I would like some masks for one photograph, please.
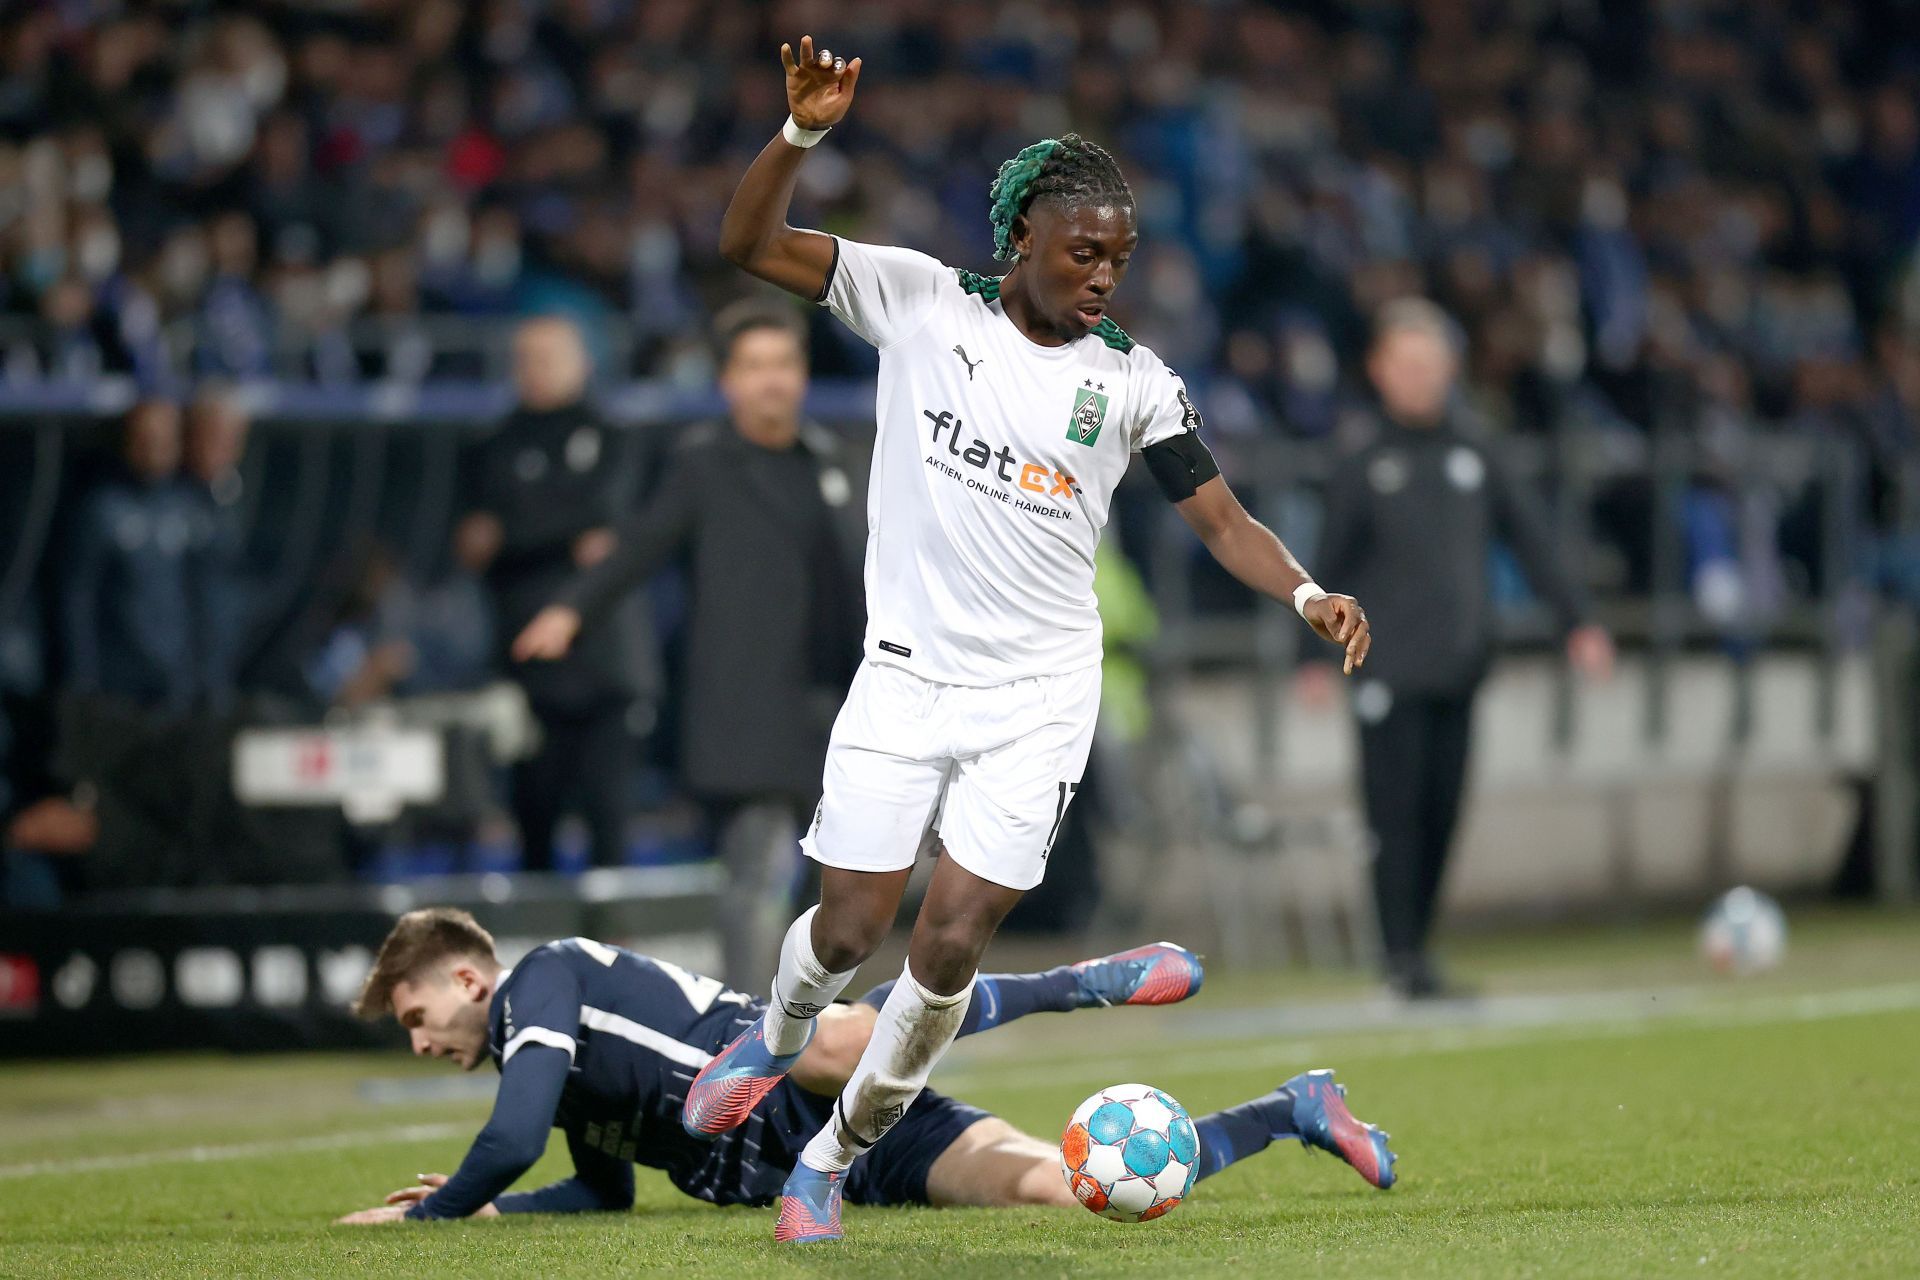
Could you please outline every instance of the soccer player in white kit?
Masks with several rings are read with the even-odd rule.
[[[1180,378],[1104,315],[1137,242],[1132,194],[1111,155],[1074,135],[1033,144],[1003,166],[990,194],[997,256],[1014,264],[1003,278],[978,276],[908,249],[865,245],[785,224],[802,158],[848,110],[862,66],[814,49],[810,36],[782,49],[791,118],[745,173],[721,226],[721,253],[751,274],[824,306],[880,351],[875,454],[869,491],[866,657],[832,730],[820,806],[802,847],[822,868],[821,902],[798,918],[786,936],[768,1010],[695,1078],[681,1115],[688,1131],[712,1136],[739,1124],[807,1046],[818,1013],[837,998],[890,928],[917,856],[942,846],[910,943],[907,964],[827,1125],[807,1145],[782,1194],[776,1240],[838,1240],[844,1172],[905,1113],[962,1022],[981,955],[1005,914],[1039,879],[1088,757],[1100,693],[1101,629],[1093,587],[1095,549],[1115,488],[1136,451],[1217,560],[1251,588],[1290,602],[1321,637],[1344,646],[1348,672],[1363,663],[1371,640],[1363,611],[1351,597],[1324,593],[1231,493],[1198,435],[1200,419]],[[1179,998],[1199,976],[1179,949],[1145,949],[1133,1000]]]

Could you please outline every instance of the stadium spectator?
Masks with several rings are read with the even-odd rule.
[[[196,393],[188,408],[184,450],[186,484],[197,511],[192,586],[200,659],[209,696],[219,702],[239,684],[240,666],[252,619],[252,590],[246,562],[246,535],[239,505],[245,490],[239,466],[245,453],[250,426],[248,414],[236,395],[226,387],[211,383]]]
[[[1726,5],[1569,10],[1562,6],[1277,9],[1252,3],[1061,10],[1029,22],[1017,0],[990,0],[960,40],[921,4],[862,15],[862,39],[897,76],[872,84],[870,112],[799,195],[808,212],[863,240],[909,243],[959,261],[985,258],[970,206],[1012,133],[1072,126],[1107,142],[1153,198],[1148,290],[1127,320],[1144,341],[1250,383],[1263,427],[1317,435],[1363,392],[1364,317],[1401,292],[1432,293],[1462,318],[1474,355],[1469,394],[1495,425],[1536,430],[1565,408],[1646,427],[1663,377],[1725,354],[1745,365],[1762,416],[1781,420],[1803,405],[1793,370],[1808,358],[1878,364],[1865,338],[1889,318],[1913,325],[1920,144],[1912,74],[1920,37],[1897,5],[1816,6],[1777,16]],[[725,279],[712,247],[725,181],[750,151],[758,90],[738,74],[772,40],[778,12],[747,0],[558,7],[407,1],[307,13],[134,7],[103,20],[90,5],[24,7],[0,20],[0,176],[12,202],[0,215],[10,312],[67,324],[79,293],[62,282],[76,264],[110,325],[129,285],[149,275],[161,321],[200,317],[204,367],[253,367],[263,334],[314,352],[337,342],[338,324],[382,305],[367,286],[369,256],[405,244],[417,253],[424,308],[494,314],[541,295],[589,314],[624,313],[647,360],[669,355],[693,310]],[[132,274],[88,269],[110,251],[92,214],[109,211]],[[834,338],[819,353],[825,370],[866,369],[868,356]]]
[[[169,401],[147,400],[132,407],[122,428],[121,468],[87,495],[79,510],[61,579],[67,684],[75,692],[106,694],[139,707],[181,712],[216,691],[209,682],[203,656],[214,647],[195,616],[195,558],[205,547],[196,543],[205,532],[193,496],[178,476],[182,447],[179,408]]]
[[[312,693],[327,704],[351,707],[402,696],[476,689],[486,681],[493,646],[486,610],[470,577],[459,574],[428,588],[412,582],[389,547],[377,544],[349,552],[340,563],[346,590],[327,593],[329,606],[304,654],[303,670]]]
[[[612,529],[628,500],[632,477],[622,435],[607,430],[585,398],[591,365],[579,330],[570,320],[542,316],[522,323],[514,337],[514,377],[519,405],[470,458],[465,498],[469,509],[456,530],[456,556],[467,569],[485,575],[503,639],[516,635],[578,572],[604,560],[617,543]],[[555,829],[564,809],[576,800],[589,828],[593,862],[617,866],[622,860],[632,775],[638,763],[632,726],[651,723],[656,661],[630,602],[583,631],[564,659],[529,663],[502,654],[540,723],[543,739],[537,755],[514,766],[513,805],[528,869],[551,870]]]
[[[1492,659],[1494,639],[1488,568],[1494,537],[1510,542],[1537,588],[1551,601],[1566,636],[1568,656],[1582,672],[1598,677],[1611,670],[1612,646],[1606,631],[1585,622],[1585,602],[1561,561],[1538,503],[1483,442],[1455,403],[1456,331],[1445,313],[1426,300],[1403,298],[1382,309],[1369,367],[1380,407],[1374,437],[1344,460],[1331,482],[1325,535],[1317,559],[1318,573],[1364,593],[1381,634],[1403,637],[1403,644],[1381,647],[1353,691],[1352,704],[1359,724],[1362,792],[1374,842],[1374,888],[1389,982],[1410,999],[1445,994],[1448,988],[1429,952],[1429,941],[1466,776],[1474,695]]]
[[[696,429],[682,442],[651,502],[620,529],[618,550],[569,585],[519,636],[513,652],[520,659],[561,658],[583,626],[590,627],[671,557],[690,554],[692,593],[681,721],[683,782],[707,809],[716,852],[732,886],[722,924],[724,977],[738,987],[758,984],[776,963],[798,871],[797,837],[817,795],[831,718],[858,662],[863,625],[859,568],[866,535],[863,465],[835,434],[804,421],[801,411],[808,381],[805,331],[790,309],[749,301],[725,310],[716,321],[721,386],[730,422]]]

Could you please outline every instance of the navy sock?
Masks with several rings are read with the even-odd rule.
[[[1201,1144],[1197,1178],[1204,1179],[1234,1163],[1262,1151],[1274,1141],[1299,1136],[1293,1122],[1293,1098],[1291,1092],[1281,1089],[1257,1099],[1201,1117],[1195,1122]]]
[[[1040,973],[979,975],[976,979],[972,1000],[956,1036],[965,1036],[989,1030],[1035,1012],[1065,1012],[1080,1008],[1078,985],[1070,967],[1064,966]],[[858,1002],[879,1009],[895,983],[889,981],[863,995]]]

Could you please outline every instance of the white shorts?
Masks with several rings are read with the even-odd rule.
[[[1100,701],[1101,669],[1098,664],[1056,676],[1033,677],[987,688],[930,683],[899,667],[867,661],[859,670],[832,730],[819,809],[801,845],[808,856],[829,867],[874,872],[905,870],[938,839],[957,864],[983,879],[1021,891],[1037,885],[1087,763]]]

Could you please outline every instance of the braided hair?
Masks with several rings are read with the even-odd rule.
[[[994,234],[996,260],[1011,261],[1018,257],[1011,245],[1012,223],[1036,201],[1048,200],[1065,209],[1105,205],[1133,207],[1134,196],[1113,156],[1105,149],[1070,132],[1057,139],[1044,139],[1028,146],[1001,165],[990,189],[989,217]]]

